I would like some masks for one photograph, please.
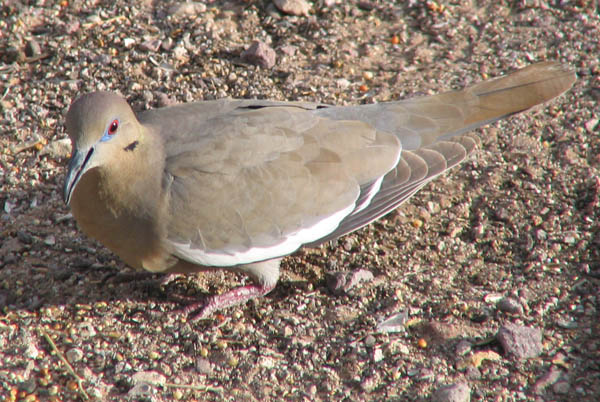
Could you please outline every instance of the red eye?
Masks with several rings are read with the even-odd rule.
[[[115,120],[113,120],[108,129],[108,134],[110,135],[114,135],[117,131],[119,126],[119,122],[116,118]]]

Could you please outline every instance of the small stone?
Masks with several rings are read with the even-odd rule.
[[[372,392],[375,388],[376,386],[376,382],[375,378],[370,376],[371,377],[367,377],[361,382],[360,386],[363,391],[367,393],[368,393]]]
[[[198,2],[181,2],[170,7],[168,11],[170,15],[175,16],[194,16],[201,13],[205,12],[207,8],[205,4]]]
[[[88,23],[93,24],[98,24],[102,22],[102,21],[101,17],[97,14],[90,14],[86,19]]]
[[[533,387],[533,393],[540,395],[544,393],[546,388],[551,385],[555,384],[559,379],[562,373],[561,370],[553,366],[552,366],[548,372],[544,374],[541,378],[537,380]]]
[[[252,64],[257,65],[261,67],[270,69],[275,65],[276,61],[276,53],[271,47],[264,43],[260,41],[256,41],[251,44],[249,48],[242,52],[241,57],[242,61]]]
[[[435,391],[432,397],[432,401],[437,402],[470,402],[471,390],[468,384],[462,382],[444,386]]]
[[[135,39],[131,38],[126,38],[124,39],[123,40],[123,46],[128,49],[133,47],[134,46],[136,42]]]
[[[309,3],[304,0],[274,0],[273,2],[277,9],[282,12],[286,14],[300,16],[304,15],[308,15],[311,7]]]
[[[78,31],[79,30],[81,25],[79,21],[78,20],[74,20],[67,23],[66,23],[64,28],[67,35],[70,35]]]
[[[173,48],[172,53],[175,60],[182,62],[186,62],[188,59],[188,50],[181,44],[179,44]],[[176,68],[173,66],[174,65],[164,62],[160,64],[161,68],[167,71],[172,71]]]
[[[11,253],[15,253],[17,254],[21,253],[21,251],[25,249],[25,247],[18,238],[14,237],[10,238],[4,242],[0,248],[0,255],[6,255]]]
[[[542,338],[542,333],[540,329],[536,328],[521,326],[510,323],[500,328],[496,336],[498,340],[507,354],[512,356],[517,359],[523,359],[537,357],[543,351]]]
[[[399,313],[392,316],[377,325],[377,330],[380,332],[390,333],[401,332],[405,331],[406,329],[405,325],[409,318],[408,313],[405,309]]]
[[[433,370],[427,368],[423,368],[419,370],[415,376],[416,381],[428,381],[434,378],[434,374]]]
[[[365,344],[367,347],[371,347],[375,346],[376,342],[376,340],[374,336],[369,334],[369,335],[366,336],[365,340]]]
[[[211,375],[212,371],[212,366],[209,360],[204,358],[198,358],[196,361],[195,367],[197,372],[201,374]]]
[[[373,362],[377,363],[383,360],[384,359],[384,355],[382,349],[378,347],[375,347],[373,351]]]
[[[496,293],[491,293],[484,296],[484,302],[488,303],[489,304],[495,304],[502,300],[503,296],[502,294]]]
[[[157,390],[149,384],[145,383],[140,383],[135,385],[129,390],[127,394],[129,398],[134,399],[148,397],[153,395]]]
[[[293,334],[294,333],[292,327],[288,325],[286,325],[283,329],[283,336],[286,337],[291,337]]]
[[[507,297],[501,299],[497,304],[497,308],[501,311],[512,314],[523,314],[524,309],[522,305],[516,300],[512,298]]]
[[[159,373],[154,371],[142,371],[140,372],[136,372],[131,378],[133,384],[136,385],[145,384],[153,386],[163,386],[166,382],[166,377]]]
[[[266,356],[264,356],[259,359],[259,366],[264,367],[262,368],[270,369],[274,367],[275,367],[275,362],[273,358]]]
[[[83,338],[90,338],[95,336],[96,335],[96,331],[91,322],[84,322],[80,324],[79,323],[77,333]]]
[[[38,42],[32,39],[27,42],[25,48],[25,55],[28,57],[36,57],[41,55],[42,51],[41,52],[41,47]]]
[[[293,45],[283,45],[285,46],[281,46],[279,49],[282,53],[288,56],[294,56],[296,53],[298,49],[298,47]]]
[[[588,120],[584,125],[586,130],[591,133],[592,132],[593,132],[598,124],[599,120],[600,119],[595,118],[594,119]]]
[[[362,269],[360,269],[350,272],[341,271],[327,274],[327,285],[330,291],[336,295],[344,294],[361,283],[364,282],[372,281],[374,277],[370,271]]]
[[[68,350],[65,354],[67,359],[70,363],[74,363],[80,361],[83,357],[83,353],[81,349],[75,348],[73,348]]]
[[[44,244],[46,244],[48,246],[52,246],[56,244],[56,240],[54,235],[48,235],[44,240]]]
[[[167,38],[163,40],[161,44],[161,48],[166,51],[168,51],[172,48],[175,43],[173,39],[171,37],[167,37]]]
[[[470,380],[477,380],[481,379],[481,371],[476,367],[470,366],[466,368],[465,377]]]
[[[466,340],[462,340],[457,344],[456,349],[456,354],[460,356],[463,356],[470,352],[472,348],[472,343]]]
[[[572,318],[568,320],[559,319],[556,323],[558,327],[565,329],[574,329],[578,328],[578,323]]]
[[[568,381],[559,381],[554,384],[552,388],[555,393],[564,395],[569,394],[570,389],[570,385]]]
[[[25,392],[29,394],[33,393],[36,389],[37,385],[34,379],[28,379],[20,384],[19,387],[20,390]]]
[[[154,53],[157,52],[161,45],[162,41],[158,39],[153,39],[142,42],[139,47],[141,50]]]
[[[336,84],[338,88],[343,89],[347,89],[350,85],[351,84],[350,81],[344,78],[341,78],[336,80]]]
[[[176,101],[169,97],[166,93],[160,92],[155,92],[154,94],[157,99],[157,106],[160,107],[165,107],[175,105]]]

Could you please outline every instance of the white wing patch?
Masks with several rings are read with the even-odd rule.
[[[324,237],[333,232],[344,218],[354,211],[356,205],[353,203],[344,209],[339,211],[334,214],[323,219],[314,225],[310,227],[302,229],[297,232],[287,235],[282,242],[269,247],[254,247],[242,252],[213,251],[209,251],[199,248],[192,248],[190,243],[184,243],[170,242],[174,247],[173,254],[177,257],[195,264],[207,266],[218,266],[225,267],[245,264],[272,259],[290,254],[299,248],[304,244],[314,242]]]

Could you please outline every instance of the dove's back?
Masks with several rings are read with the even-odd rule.
[[[464,134],[476,128],[551,100],[569,89],[575,81],[576,77],[573,69],[556,62],[541,62],[507,75],[479,83],[459,91],[449,92],[437,95],[379,104],[344,107],[334,107],[315,110],[318,115],[338,120],[355,119],[368,123],[379,130],[394,133],[400,140],[403,152],[398,165],[384,177],[377,191],[373,194],[372,183],[363,184],[362,198],[371,196],[368,206],[352,213],[342,221],[336,231],[315,244],[341,236],[363,226],[394,209],[428,182],[446,170],[461,162],[476,146],[479,137]]]
[[[558,63],[544,62],[527,67],[508,75],[476,84],[463,90],[407,100],[368,105],[338,107],[314,103],[246,100],[223,100],[193,103],[148,111],[139,115],[139,121],[163,137],[166,157],[165,178],[170,196],[168,238],[178,257],[198,264],[228,266],[270,259],[289,254],[302,245],[316,245],[355,230],[393,210],[436,176],[463,160],[476,145],[476,137],[465,135],[470,130],[550,100],[568,89],[575,80],[574,72]]]

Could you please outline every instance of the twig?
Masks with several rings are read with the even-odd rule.
[[[62,362],[64,363],[67,368],[67,370],[76,380],[78,385],[79,391],[82,396],[84,400],[89,400],[89,397],[82,385],[83,379],[77,375],[73,368],[67,360],[46,331],[40,328],[39,332],[46,340],[50,345],[52,349],[57,355]]]

